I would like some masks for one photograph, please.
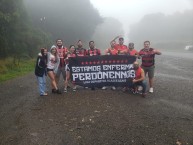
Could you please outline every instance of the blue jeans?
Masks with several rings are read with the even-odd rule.
[[[144,80],[139,82],[133,83],[133,88],[136,88],[138,86],[142,86],[143,90],[142,89],[142,93],[146,93],[147,84],[148,83]]]
[[[37,78],[39,86],[40,95],[44,95],[46,91],[46,78],[44,73],[43,77],[38,77],[37,75]]]
[[[146,93],[147,83],[144,79],[143,81],[137,82],[136,83],[130,82],[129,87],[129,88],[133,88],[134,89],[138,87],[138,86],[142,86],[143,90],[142,89],[142,93]]]

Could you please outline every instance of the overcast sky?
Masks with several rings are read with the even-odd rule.
[[[128,28],[129,24],[135,23],[137,22],[146,14],[161,12],[167,15],[174,14],[172,13],[178,12],[182,12],[187,9],[193,9],[193,0],[90,0],[96,9],[97,8],[101,16],[108,17],[112,17],[116,18],[121,22],[123,23],[124,30],[128,31]]]

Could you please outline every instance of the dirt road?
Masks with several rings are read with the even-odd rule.
[[[95,90],[95,91],[80,89],[75,92],[70,91],[66,94],[56,95],[49,94],[49,97],[40,97],[37,91],[37,84],[35,76],[31,73],[23,77],[8,81],[0,85],[0,145],[175,145],[178,138],[184,144],[193,145],[193,54],[163,53],[163,56],[156,56],[156,71],[154,93],[149,94],[145,99],[138,95],[134,95],[129,92],[123,93],[120,89],[116,91],[106,90]]]

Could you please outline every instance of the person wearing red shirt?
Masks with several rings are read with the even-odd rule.
[[[153,80],[154,76],[155,64],[155,55],[161,55],[161,52],[153,48],[150,48],[150,41],[145,41],[144,44],[144,48],[140,50],[139,55],[141,58],[142,56],[142,62],[141,67],[144,69],[145,75],[148,73],[149,83],[150,87],[149,92],[152,93],[153,93]]]
[[[116,43],[115,41],[111,41],[110,46],[111,44],[111,48],[106,49],[105,51],[105,55],[117,55],[118,53],[118,51],[113,47],[117,44]]]
[[[60,59],[60,63],[59,64],[58,69],[55,76],[57,85],[59,82],[61,72],[62,73],[63,79],[64,80],[66,79],[65,64],[66,66],[65,61],[65,59],[67,54],[67,50],[68,51],[66,47],[63,46],[63,43],[61,39],[57,39],[56,42],[57,46],[56,49]]]
[[[90,41],[89,44],[89,49],[88,49],[86,54],[89,56],[101,55],[101,53],[100,49],[96,48],[95,49],[95,45],[94,41]]]
[[[68,65],[69,65],[69,59],[72,58],[76,57],[75,50],[75,46],[73,45],[72,44],[69,48],[69,50],[67,54],[67,56],[65,60],[66,65],[65,68],[66,74],[66,78],[64,84],[64,92],[67,93],[67,90],[68,84],[70,80],[70,69]],[[73,88],[74,93],[76,91],[76,87],[75,83],[72,82]]]
[[[124,38],[122,37],[118,36],[116,37],[110,42],[117,41],[115,40],[119,38],[119,44],[115,44],[114,48],[118,51],[118,55],[126,55],[128,53],[128,49],[126,45],[124,45]]]
[[[132,84],[133,88],[133,93],[136,94],[138,87],[138,86],[142,86],[143,90],[142,88],[142,96],[145,97],[146,95],[146,89],[147,83],[146,85],[144,70],[140,67],[138,62],[136,60],[133,64],[133,65],[135,72],[135,77],[132,81],[133,85]]]
[[[78,56],[86,56],[87,54],[86,55],[87,52],[85,48],[83,48],[83,45],[81,40],[78,40],[77,44],[77,48],[75,48],[75,54]]]
[[[130,56],[134,56],[138,57],[139,53],[135,48],[134,50],[134,43],[129,43],[128,46],[128,53]]]
[[[106,49],[105,51],[105,55],[117,55],[118,53],[118,52],[114,47],[116,43],[115,41],[112,41],[110,42],[111,48]],[[108,88],[105,86],[101,88],[103,89],[101,90],[105,90]],[[116,90],[115,86],[112,86],[111,88],[112,90]]]
[[[92,56],[101,55],[101,53],[100,49],[96,48],[95,49],[95,45],[94,41],[90,41],[89,44],[89,49],[87,50],[87,54],[88,56]],[[95,87],[93,86],[92,85],[91,90],[95,90]]]

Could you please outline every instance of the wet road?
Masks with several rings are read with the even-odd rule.
[[[104,91],[100,90],[93,91],[89,90],[79,90],[75,93],[71,91],[66,94],[58,95],[51,95],[43,98],[38,96],[37,91],[36,80],[33,74],[31,74],[0,84],[0,145],[64,145],[156,145],[175,145],[176,140],[180,139],[183,144],[193,145],[193,53],[163,52],[162,56],[156,56],[156,71],[153,95],[148,93],[145,99],[139,96],[129,93],[124,93],[120,90],[114,91],[108,90]]]

